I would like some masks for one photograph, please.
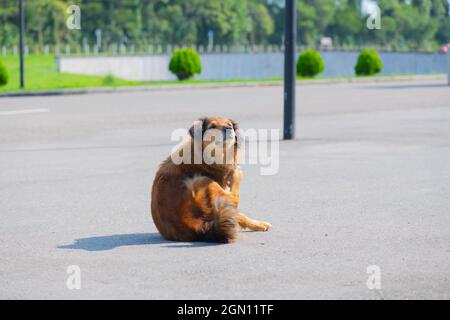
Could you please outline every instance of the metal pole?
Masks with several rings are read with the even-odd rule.
[[[284,131],[283,138],[286,140],[295,139],[295,108],[296,62],[296,24],[297,13],[296,4],[296,0],[285,0],[285,51],[284,94]]]
[[[19,0],[19,18],[20,38],[20,42],[19,46],[20,54],[20,88],[24,89],[24,47],[25,27],[25,23],[24,4],[24,0]]]

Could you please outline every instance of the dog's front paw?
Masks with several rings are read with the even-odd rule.
[[[258,223],[258,227],[259,231],[263,231],[265,232],[269,230],[272,226],[270,223],[262,221],[259,221]]]

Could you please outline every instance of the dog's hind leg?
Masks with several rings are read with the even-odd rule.
[[[236,209],[235,218],[241,228],[245,229],[249,229],[253,231],[268,231],[272,224],[263,221],[259,221],[248,218],[247,216],[237,211],[239,200],[239,193],[240,175],[238,172],[233,179],[233,190],[229,192],[224,190],[218,183],[206,177],[200,177],[188,182],[188,188],[192,190],[192,194],[195,200],[195,203],[201,208],[204,213],[211,211],[207,209],[216,206],[223,206],[228,204]]]
[[[224,191],[221,195],[225,200],[233,204],[237,208],[239,204],[240,183],[242,175],[241,169],[237,169],[233,174],[231,182],[230,192],[226,192]],[[254,220],[239,212],[236,215],[236,219],[241,228],[245,229],[249,229],[253,231],[268,231],[272,227],[271,224],[267,222]]]
[[[253,231],[267,231],[271,228],[271,224],[267,222],[254,220],[249,218],[245,215],[241,213],[237,213],[236,216],[238,223],[240,227],[245,229],[249,229]]]

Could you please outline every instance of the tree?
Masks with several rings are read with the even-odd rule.
[[[450,8],[449,10],[450,3],[446,0],[437,0],[433,2],[433,7],[432,5],[431,15],[436,18],[439,22],[439,28],[436,34],[436,39],[439,44],[443,44],[450,43],[450,16],[449,18]]]
[[[284,33],[284,0],[76,0],[82,11],[82,30],[69,30],[65,25],[67,7],[75,2],[69,0],[26,0],[26,43],[30,48],[37,47],[41,52],[44,45],[74,46],[81,47],[85,38],[91,46],[96,42],[95,30],[102,29],[103,50],[110,45],[123,43],[142,48],[148,45],[208,45],[208,31],[214,31],[214,43],[218,45],[240,45],[268,44],[281,45]],[[316,47],[323,36],[331,36],[336,44],[355,46],[378,46],[419,50],[435,50],[439,45],[450,41],[450,33],[447,0],[376,0],[382,11],[382,30],[368,30],[365,26],[367,17],[361,16],[361,0],[297,0],[298,4],[298,44],[307,46]],[[17,10],[17,0],[0,0],[0,45],[10,48],[18,43]]]
[[[313,46],[318,43],[321,37],[325,35],[325,32],[328,26],[332,22],[336,6],[336,0],[323,0],[319,1],[311,0],[297,0],[298,4],[298,32],[300,44],[304,45]]]
[[[346,1],[342,1],[339,6],[335,9],[333,20],[327,28],[327,34],[333,38],[336,44],[345,45],[353,45],[360,42],[361,37],[359,32],[365,27],[363,21],[361,20],[359,8],[350,4]]]
[[[0,6],[0,45],[5,46],[10,46],[14,43],[18,43],[19,33],[17,23],[18,7],[16,1],[12,2],[13,1],[7,1]]]
[[[256,1],[249,1],[248,5],[248,9],[251,21],[251,27],[249,33],[249,41],[251,45],[257,44],[268,43],[268,38],[274,31],[275,25],[268,8],[263,4],[255,0]]]

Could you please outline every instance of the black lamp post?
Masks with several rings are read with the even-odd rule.
[[[20,88],[24,88],[25,83],[24,82],[24,47],[25,27],[25,23],[24,4],[24,0],[19,0],[19,18],[20,40],[19,46],[20,56]]]
[[[284,83],[284,127],[283,138],[286,140],[290,140],[295,138],[295,102],[296,80],[296,23],[297,12],[296,5],[296,0],[285,0],[285,60]]]

